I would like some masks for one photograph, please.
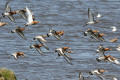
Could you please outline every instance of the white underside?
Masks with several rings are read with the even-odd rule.
[[[48,42],[41,36],[36,36],[36,38],[37,38],[44,42]]]
[[[4,15],[9,16],[10,14],[6,12],[5,11]]]
[[[96,22],[90,21],[92,22],[88,22],[87,24],[94,24]]]
[[[98,72],[98,70],[91,71],[92,74],[100,74],[102,73]]]

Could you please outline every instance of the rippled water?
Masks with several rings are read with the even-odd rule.
[[[17,26],[22,26],[24,25],[26,21],[20,18],[19,15],[16,15],[16,23],[14,23],[10,22],[7,18],[1,20],[4,21],[9,22],[9,25],[0,28],[0,67],[5,67],[11,69],[15,72],[18,79],[19,80],[26,80],[24,79],[33,80],[78,80],[78,73],[79,71],[83,72],[84,76],[88,76],[87,72],[94,69],[103,68],[109,71],[104,73],[105,77],[109,80],[111,80],[111,75],[115,76],[120,79],[120,67],[117,65],[109,63],[103,63],[105,62],[99,63],[95,60],[98,56],[95,51],[96,50],[98,45],[102,44],[107,47],[111,47],[116,48],[117,45],[119,45],[119,39],[117,43],[102,42],[98,42],[91,40],[87,37],[84,37],[80,30],[84,30],[88,28],[97,29],[106,34],[105,39],[108,40],[112,38],[117,37],[119,38],[120,32],[120,0],[67,0],[14,0],[9,4],[12,8],[12,10],[21,9],[25,8],[27,6],[32,10],[37,20],[41,22],[37,25],[29,26],[29,30],[25,31],[25,36],[26,36],[28,40],[26,41],[22,39],[18,36],[16,34],[12,34],[11,35],[10,30],[14,29]],[[51,26],[56,30],[64,30],[65,34],[62,40],[57,40],[54,38],[49,38],[47,39],[48,41],[47,45],[50,47],[50,51],[44,50],[43,48],[43,50],[46,55],[47,56],[42,56],[37,53],[34,49],[29,49],[29,46],[35,42],[31,41],[34,36],[42,34],[46,34]],[[59,47],[63,47],[64,46],[68,46],[72,48],[73,52],[74,53],[70,55],[73,59],[72,61],[73,65],[71,65],[67,64],[63,58],[60,58],[56,59],[57,55],[58,54],[54,54],[54,49]],[[87,9],[90,8],[94,11],[94,10],[100,12],[103,16],[100,20],[102,21],[101,22],[92,26],[89,26],[85,28],[81,26],[88,20],[87,15]],[[13,60],[15,59],[9,55],[17,51],[21,51],[25,52],[26,56],[25,58],[21,58],[17,60]],[[114,50],[110,52],[107,52],[114,56],[118,58],[120,57],[120,52]],[[4,10],[5,0],[1,0],[0,7],[0,12],[1,14]],[[111,26],[117,26],[118,30],[117,32],[111,32]],[[91,76],[93,80],[99,80],[95,76]]]

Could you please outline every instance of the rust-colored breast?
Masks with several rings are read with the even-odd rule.
[[[56,31],[56,34],[61,36],[64,35],[64,31],[62,30],[60,31]]]
[[[39,47],[42,47],[44,45],[40,44],[39,43]]]
[[[97,30],[91,30],[95,33],[100,32]]]
[[[100,69],[99,72],[102,73],[106,71],[104,69]]]
[[[36,24],[40,22],[38,21],[33,21],[32,24]]]
[[[60,31],[59,35],[60,33],[60,35],[64,35],[64,31]]]
[[[69,47],[63,47],[64,50],[69,49]]]
[[[112,50],[108,48],[104,48],[105,51]]]
[[[19,28],[20,31],[24,31],[26,29],[24,28]]]
[[[105,35],[104,33],[100,33],[99,37],[100,36],[101,37]]]
[[[24,52],[17,52],[17,56],[25,55],[24,54]]]
[[[37,48],[39,48],[43,46],[42,44],[37,44],[39,45],[33,45]]]
[[[9,12],[11,16],[12,15],[16,14],[16,11],[11,11],[13,12]]]

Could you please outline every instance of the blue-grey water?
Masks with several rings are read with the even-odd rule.
[[[9,5],[11,6],[12,10],[22,9],[26,7],[27,6],[31,9],[35,16],[36,20],[40,21],[40,23],[36,25],[29,26],[28,28],[29,29],[24,32],[26,37],[27,37],[27,41],[20,38],[17,34],[12,34],[9,32],[17,26],[19,26],[23,27],[23,25],[27,22],[18,15],[15,15],[16,19],[16,23],[11,22],[8,18],[5,18],[1,20],[7,22],[10,24],[3,27],[0,27],[0,67],[4,67],[10,69],[14,71],[16,75],[18,80],[26,80],[24,79],[31,80],[78,80],[78,74],[80,70],[86,78],[90,75],[86,74],[91,70],[100,68],[105,69],[108,71],[104,73],[104,77],[108,79],[108,80],[112,80],[112,76],[114,76],[118,78],[118,80],[120,79],[120,66],[115,64],[102,62],[100,63],[97,62],[96,59],[98,56],[96,53],[97,45],[102,44],[106,47],[111,47],[116,48],[119,44],[120,40],[117,40],[119,41],[115,43],[105,42],[97,42],[94,40],[89,39],[89,37],[84,37],[82,32],[79,31],[81,30],[85,31],[88,27],[93,29],[97,29],[102,32],[106,34],[104,39],[108,40],[116,37],[120,38],[119,36],[120,34],[120,0],[12,0]],[[47,38],[48,42],[47,45],[49,46],[50,50],[51,51],[48,51],[43,48],[42,49],[46,55],[47,56],[42,56],[35,51],[34,49],[30,49],[29,47],[32,43],[33,44],[37,42],[32,41],[33,37],[37,35],[46,34],[51,26],[56,30],[64,30],[65,32],[64,37],[63,35],[62,40],[57,40],[53,37],[49,38]],[[73,53],[69,55],[74,59],[72,61],[73,65],[68,64],[62,57],[58,58],[57,59],[57,54],[53,53],[55,48],[63,47],[64,46],[68,46],[72,48]],[[100,19],[101,22],[97,24],[90,26],[86,27],[82,27],[83,24],[88,21],[87,13],[87,9],[90,8],[94,11],[98,12],[103,15]],[[16,51],[21,51],[25,52],[25,56],[24,58],[20,57],[17,61],[11,56],[10,55],[15,52],[18,52]],[[109,54],[119,59],[120,59],[120,52],[119,52],[114,49],[112,49],[114,50],[107,53],[108,54]],[[4,11],[4,7],[6,0],[1,0],[0,5],[0,14]],[[112,32],[111,26],[115,26],[119,29],[115,32]],[[98,78],[94,76],[89,76],[94,80],[99,80]]]

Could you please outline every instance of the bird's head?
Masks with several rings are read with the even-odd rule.
[[[2,17],[5,17],[5,15],[6,14],[2,13]]]
[[[36,40],[35,36],[33,39],[34,40]]]
[[[97,58],[96,59],[99,63],[101,60]]]

